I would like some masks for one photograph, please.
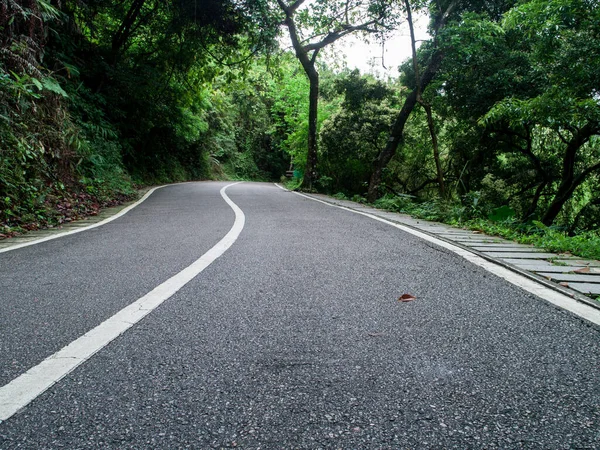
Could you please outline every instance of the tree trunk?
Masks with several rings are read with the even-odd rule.
[[[368,202],[374,202],[378,196],[379,185],[381,184],[382,174],[384,169],[392,159],[399,145],[404,142],[403,135],[404,127],[417,102],[418,96],[418,89],[414,89],[406,99],[401,110],[398,115],[391,131],[390,136],[385,148],[379,154],[375,160],[372,174],[370,180],[367,197]],[[430,84],[439,69],[442,59],[442,53],[437,50],[433,55],[429,64],[423,74],[419,85],[422,91]]]
[[[352,32],[359,31],[373,32],[373,28],[383,17],[377,18],[373,17],[360,24],[353,25],[349,23],[339,25],[337,30],[331,30],[324,33],[324,37],[319,42],[303,43],[296,27],[294,16],[298,8],[307,0],[295,0],[289,5],[282,0],[277,0],[278,5],[285,14],[284,24],[287,26],[296,55],[302,66],[310,82],[309,103],[308,146],[306,167],[302,187],[311,190],[317,177],[317,164],[318,160],[317,143],[317,126],[319,87],[319,75],[315,63],[320,50]],[[346,3],[345,17],[348,22],[348,9],[349,3]]]
[[[420,99],[420,95],[432,81],[439,70],[443,58],[443,54],[437,47],[436,43],[438,34],[445,26],[449,17],[459,3],[457,0],[451,1],[444,12],[437,16],[433,34],[434,38],[434,50],[429,63],[420,77],[417,63],[414,30],[412,22],[412,15],[409,0],[405,0],[405,6],[407,10],[410,29],[413,54],[413,62],[415,69],[416,87],[408,96],[393,126],[386,146],[379,154],[375,160],[373,170],[368,188],[367,199],[369,202],[373,202],[377,199],[378,195],[379,186],[381,182],[383,171],[394,155],[399,145],[404,142],[403,135],[404,127],[416,104]]]
[[[446,196],[446,192],[444,180],[444,175],[441,163],[438,144],[437,135],[435,129],[435,125],[433,119],[432,110],[430,105],[422,101],[422,105],[426,112],[428,125],[432,141],[433,153],[436,168],[439,191],[440,197],[445,200]]]
[[[144,5],[146,0],[134,0],[131,5],[119,28],[113,37],[111,45],[112,57],[112,61],[113,65],[117,61],[120,51],[130,37],[131,31]]]
[[[310,85],[309,100],[308,146],[307,161],[303,182],[303,186],[309,190],[312,190],[313,184],[316,180],[317,177],[316,170],[318,158],[317,133],[318,97],[319,97],[319,77],[318,73],[313,67],[311,72],[307,74],[309,78]]]
[[[547,181],[543,181],[543,182],[539,184],[537,188],[532,201],[528,209],[523,216],[523,220],[526,220],[534,214],[537,208],[538,203],[545,188],[547,184]]]
[[[586,179],[589,174],[600,168],[600,163],[588,168],[575,178],[574,174],[577,151],[586,143],[589,141],[590,137],[599,131],[589,123],[576,132],[568,144],[563,162],[563,166],[561,182],[555,196],[543,217],[542,221],[546,226],[550,226],[554,221],[562,209],[564,205],[571,197],[576,188]]]
[[[565,203],[570,199],[572,194],[577,186],[567,183],[562,182],[559,189],[552,202],[548,208],[542,219],[542,223],[547,226],[551,226],[554,221],[562,209]]]

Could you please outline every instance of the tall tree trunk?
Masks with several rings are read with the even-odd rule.
[[[378,155],[374,162],[373,171],[370,180],[367,197],[369,202],[374,202],[377,198],[384,168],[389,164],[399,146],[404,141],[403,134],[404,128],[409,117],[417,104],[418,90],[414,89],[406,99],[401,110],[398,115],[390,133],[390,136],[384,149]],[[424,72],[419,83],[421,89],[425,89],[431,82],[439,69],[442,59],[442,52],[436,51],[432,56],[431,60]]]
[[[112,53],[112,61],[113,65],[117,60],[121,50],[130,37],[131,31],[144,5],[146,0],[134,0],[130,6],[130,7],[118,29],[112,39],[111,47]]]
[[[571,183],[563,181],[559,187],[559,189],[547,210],[542,219],[542,223],[548,226],[552,225],[552,224],[562,209],[565,203],[571,198],[572,194],[577,186]]]
[[[398,115],[390,133],[390,136],[384,149],[379,153],[374,162],[373,169],[368,188],[367,199],[370,202],[374,202],[378,196],[379,187],[381,183],[383,171],[393,157],[399,145],[403,143],[403,133],[405,125],[417,102],[420,101],[420,94],[432,81],[439,70],[443,57],[442,52],[436,48],[433,53],[429,63],[420,77],[416,54],[416,49],[413,23],[412,22],[412,14],[409,0],[405,0],[405,6],[407,10],[410,30],[413,55],[413,62],[415,69],[416,87],[409,95],[406,99],[402,108]],[[433,33],[434,39],[434,48],[437,47],[436,42],[438,34],[445,26],[449,17],[459,3],[457,0],[450,2],[445,11],[438,16],[435,21],[435,28]]]
[[[294,20],[294,16],[297,10],[306,0],[295,0],[289,5],[282,0],[277,0],[278,5],[285,14],[284,24],[287,26],[296,55],[302,66],[310,82],[309,101],[309,118],[307,162],[303,182],[303,187],[312,189],[317,176],[316,170],[318,159],[317,136],[319,84],[319,75],[315,65],[317,57],[321,49],[343,37],[353,32],[358,31],[372,32],[374,28],[383,17],[372,17],[360,24],[354,24],[346,23],[339,26],[337,30],[329,30],[320,41],[316,42],[303,43]],[[346,3],[345,16],[347,22],[349,3]]]
[[[311,190],[317,177],[316,170],[318,157],[317,132],[318,101],[319,93],[319,74],[313,67],[311,72],[307,74],[309,78],[310,87],[309,98],[309,111],[308,144],[307,162],[303,182],[303,187]]]
[[[444,175],[441,163],[438,144],[437,135],[435,130],[435,126],[432,113],[431,105],[425,102],[422,102],[422,105],[426,112],[428,125],[431,137],[433,150],[433,154],[436,167],[437,176],[440,198],[445,199],[446,197],[446,192],[444,180]]]

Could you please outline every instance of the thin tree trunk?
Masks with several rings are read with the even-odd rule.
[[[119,53],[121,49],[130,37],[130,33],[144,5],[146,0],[134,0],[131,5],[119,28],[113,37],[111,49],[112,51],[113,65],[118,58]]]
[[[397,117],[390,133],[390,136],[385,147],[378,155],[374,162],[373,169],[368,188],[367,199],[369,202],[373,202],[377,199],[379,187],[381,183],[383,171],[395,154],[396,150],[403,141],[403,133],[405,125],[410,115],[420,98],[420,94],[432,81],[440,68],[443,57],[442,52],[438,49],[434,50],[433,55],[422,76],[418,76],[419,71],[416,62],[416,47],[414,56],[413,56],[415,64],[415,74],[417,87],[410,93]],[[450,15],[459,3],[456,0],[451,2],[443,13],[437,17],[434,33],[434,45],[437,38],[438,33],[445,25]],[[412,15],[409,2],[410,1],[406,0],[407,11],[410,15],[410,25],[412,28]],[[412,40],[414,43],[414,29],[411,29],[411,34]]]
[[[422,107],[426,110],[428,126],[432,140],[433,154],[436,167],[437,176],[440,198],[445,199],[446,197],[446,192],[444,180],[444,175],[442,166],[440,158],[438,142],[434,124],[431,106],[425,102],[422,102]]]
[[[302,66],[310,82],[309,101],[309,119],[307,160],[303,182],[303,187],[312,189],[317,176],[317,166],[318,158],[317,137],[319,85],[319,75],[315,65],[317,57],[321,49],[352,32],[361,30],[368,32],[372,31],[371,27],[377,24],[380,19],[374,18],[361,24],[353,25],[349,23],[329,32],[318,42],[304,44],[297,30],[294,16],[297,10],[306,0],[296,0],[288,5],[282,0],[276,0],[286,17],[284,23],[287,26],[296,55]]]
[[[572,194],[577,186],[570,184],[565,184],[561,183],[559,190],[555,196],[552,202],[546,211],[542,219],[542,223],[548,226],[552,225],[552,224],[562,209],[565,203],[570,199]]]
[[[397,149],[404,141],[403,134],[405,125],[410,115],[416,106],[418,93],[415,88],[406,99],[401,110],[398,115],[390,133],[390,136],[385,147],[379,154],[374,162],[373,171],[370,180],[367,197],[369,202],[373,202],[377,199],[379,186],[381,184],[382,174],[384,169],[394,156]],[[421,78],[420,86],[423,89],[430,84],[439,69],[443,55],[438,51],[436,51]]]
[[[543,182],[539,184],[537,188],[532,201],[528,209],[525,213],[523,217],[524,220],[526,220],[534,214],[537,208],[538,203],[544,190],[547,185],[547,181],[543,181]]]

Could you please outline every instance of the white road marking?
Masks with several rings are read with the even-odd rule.
[[[149,190],[140,200],[118,212],[118,213],[108,218],[94,224],[89,225],[89,226],[67,231],[31,241],[0,249],[0,253],[6,252],[33,245],[70,235],[78,233],[102,226],[124,215],[143,202],[155,191],[159,189],[177,184],[185,184],[183,183],[176,183],[174,184],[164,185],[155,187]]]
[[[80,365],[89,359],[96,353],[134,325],[173,295],[229,249],[239,236],[245,225],[245,214],[225,193],[227,188],[240,183],[233,183],[222,188],[220,194],[235,213],[235,221],[229,232],[214,246],[189,266],[79,338],[72,342],[31,369],[0,388],[0,422],[6,420]]]
[[[389,225],[442,247],[455,253],[472,263],[539,297],[544,300],[572,313],[595,324],[600,326],[600,310],[587,305],[557,291],[553,290],[526,277],[485,259],[469,251],[409,227],[398,224],[365,212],[358,211],[342,206],[337,205],[296,192],[291,191],[296,195],[333,207],[357,214],[362,215]],[[288,190],[276,184],[280,189]]]

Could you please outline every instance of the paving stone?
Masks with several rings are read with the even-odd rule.
[[[556,259],[555,262],[560,263],[562,263],[572,265],[580,265],[592,267],[600,267],[600,261],[591,260],[587,260],[575,258],[559,258],[561,259]]]
[[[545,260],[525,259],[500,258],[501,260],[510,264],[521,266],[525,266],[548,267],[563,267],[561,266],[556,266],[550,262]],[[577,266],[577,268],[581,268],[581,266]],[[492,255],[487,255],[490,256]]]
[[[481,241],[498,241],[505,242],[501,238],[489,236],[473,235],[454,235],[446,233],[445,233],[448,237],[452,237],[458,240]]]
[[[523,260],[513,260],[503,259],[503,261],[514,265],[528,271],[536,272],[559,273],[569,273],[582,268],[582,266],[556,266],[549,263],[545,264],[539,262],[535,263],[524,263]]]
[[[600,284],[590,283],[568,283],[570,288],[580,292],[586,294],[600,295]]]
[[[543,253],[543,249],[538,249],[534,247],[529,247],[521,246],[506,244],[481,244],[472,246],[473,249],[484,252],[488,253],[497,252],[509,252],[532,253]]]
[[[472,232],[464,230],[454,230],[446,228],[440,228],[440,229],[443,233],[455,236],[477,236],[472,233]]]
[[[557,273],[543,272],[539,272],[538,275],[550,278],[557,281],[577,282],[586,283],[600,283],[600,273],[596,274],[571,274]]]
[[[487,240],[478,240],[474,241],[470,240],[450,239],[453,241],[461,244],[468,247],[471,247],[483,244],[498,243],[498,242]]]
[[[539,253],[531,252],[491,252],[490,256],[501,258],[520,259],[535,259],[533,260],[539,259],[541,260],[551,258],[555,258],[558,256],[554,253],[538,252]],[[483,252],[487,254],[489,252]]]
[[[537,248],[529,245],[521,244],[515,242],[509,241],[504,241],[500,242],[497,242],[481,244],[482,247],[501,248],[506,247],[510,247],[528,249],[537,249]]]
[[[498,240],[492,238],[488,238],[476,237],[478,238],[464,237],[462,236],[458,237],[450,235],[442,234],[437,235],[444,238],[465,244],[475,244],[498,243],[503,243],[506,241]]]

